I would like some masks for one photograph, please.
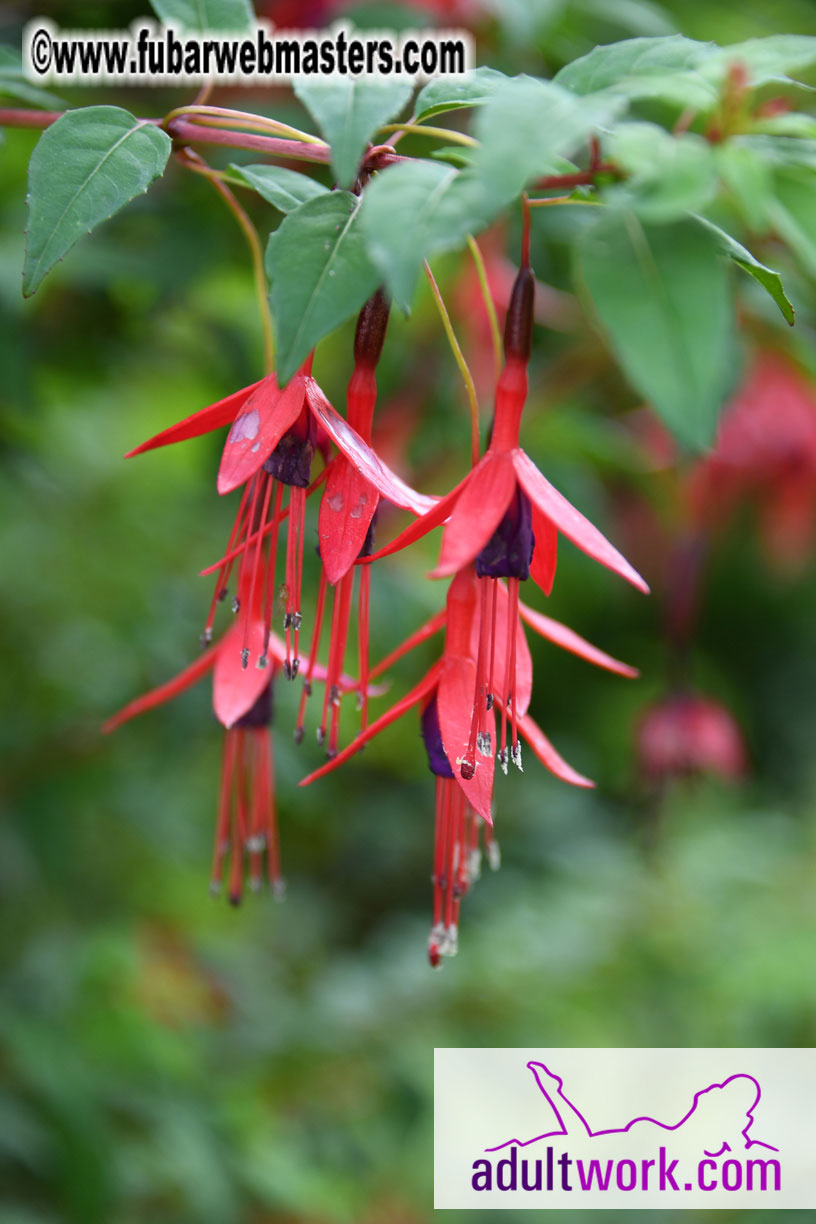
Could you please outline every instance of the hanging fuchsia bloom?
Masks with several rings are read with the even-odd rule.
[[[257,594],[262,600],[267,637],[271,625],[276,592],[277,526],[288,516],[285,576],[282,593],[286,647],[284,672],[293,679],[299,668],[299,633],[301,625],[301,581],[304,544],[305,503],[311,480],[311,468],[315,450],[329,438],[359,473],[384,497],[417,515],[425,512],[436,500],[414,492],[382,463],[358,433],[332,407],[310,374],[311,357],[282,389],[273,375],[185,419],[136,448],[130,455],[200,435],[232,422],[218,473],[217,491],[224,494],[243,486],[243,493],[225,556],[205,572],[217,571],[216,586],[204,634],[205,644],[211,639],[216,603],[225,596],[234,561],[240,557],[238,586],[248,591],[252,605]],[[244,629],[239,652],[243,668],[253,659],[260,670],[267,666],[267,656],[253,652],[249,637],[249,622],[237,597],[232,604]],[[287,509],[282,505],[284,485],[290,489]]]
[[[527,367],[531,345],[534,276],[526,265],[518,273],[508,311],[505,334],[505,365],[497,386],[493,426],[489,446],[481,460],[455,489],[370,558],[374,560],[402,549],[444,523],[442,550],[432,577],[450,576],[473,561],[480,576],[530,577],[548,594],[552,587],[556,565],[558,532],[562,533],[588,555],[648,594],[648,587],[643,578],[588,520],[547,481],[519,444],[520,421],[527,394]]]
[[[241,900],[245,865],[253,891],[262,887],[265,865],[267,877],[276,895],[283,892],[274,791],[274,772],[270,728],[273,718],[273,681],[285,665],[286,649],[280,638],[267,630],[258,594],[252,602],[245,586],[239,592],[246,601],[248,628],[236,621],[223,636],[173,679],[131,702],[104,725],[104,732],[111,732],[129,720],[174,698],[211,672],[213,677],[213,712],[226,729],[211,888],[214,893],[221,890],[226,858],[230,856],[229,901],[236,906]],[[247,639],[253,652],[272,661],[269,669],[245,669],[240,661],[243,641]],[[343,674],[338,681],[344,690],[357,686],[355,680]],[[315,678],[325,681],[325,669],[317,668]]]
[[[649,591],[643,579],[598,530],[549,484],[519,445],[519,429],[527,392],[527,365],[531,351],[534,292],[534,277],[526,259],[515,281],[507,316],[504,341],[505,363],[497,388],[491,441],[483,458],[457,487],[370,559],[376,559],[401,549],[444,522],[441,555],[432,577],[448,576],[473,563],[480,582],[480,639],[477,651],[471,727],[467,748],[458,764],[463,777],[472,776],[480,746],[486,742],[486,721],[495,700],[491,682],[496,657],[503,658],[507,684],[502,695],[499,763],[506,772],[509,759],[521,769],[521,751],[518,735],[522,702],[515,627],[519,618],[519,583],[531,578],[549,595],[556,568],[558,531],[562,532],[588,554],[644,591]],[[501,578],[507,578],[510,609],[502,633],[497,614]],[[509,716],[510,744],[506,741]]]
[[[428,951],[432,964],[456,951],[459,903],[477,875],[479,836],[483,830],[490,865],[498,865],[498,851],[492,840],[492,796],[494,777],[495,712],[492,703],[483,703],[484,717],[479,721],[478,752],[472,772],[461,768],[471,749],[478,649],[485,636],[480,622],[484,612],[479,583],[471,566],[455,576],[450,586],[445,610],[430,619],[372,670],[369,677],[373,680],[405,654],[445,627],[446,635],[443,656],[411,691],[361,733],[333,759],[301,782],[305,786],[343,763],[410,708],[421,706],[422,731],[431,771],[436,775],[436,829],[434,863],[434,914]],[[566,763],[528,713],[532,684],[532,662],[518,613],[514,614],[506,587],[499,581],[491,612],[493,627],[503,638],[513,638],[516,725],[538,758],[553,774],[576,786],[590,787],[594,784]],[[607,655],[561,624],[521,605],[521,616],[543,636],[591,662],[624,675],[637,675],[634,670]],[[489,660],[488,683],[501,708],[506,708],[509,674],[507,657],[496,653]]]
[[[341,690],[335,679],[343,669],[350,623],[355,561],[373,552],[374,528],[381,495],[378,487],[342,450],[329,464],[320,508],[318,532],[322,570],[315,617],[315,627],[295,734],[296,741],[302,740],[305,706],[311,687],[311,673],[319,649],[327,585],[334,587],[328,665],[328,679],[318,736],[319,743],[327,742],[327,755],[335,756],[338,746]],[[377,394],[376,367],[382,354],[390,306],[381,289],[365,305],[358,318],[354,346],[354,369],[347,390],[347,423],[369,447]],[[359,625],[360,696],[363,728],[367,725],[370,585],[370,570],[363,566],[359,571],[358,621]]]
[[[267,639],[263,617],[257,610],[249,619],[248,637],[253,648],[273,659],[270,670],[244,669],[240,661],[244,629],[236,621],[222,638],[173,679],[129,703],[102,728],[108,733],[132,718],[178,696],[209,673],[213,674],[213,710],[226,731],[211,886],[213,893],[221,890],[226,858],[230,856],[229,901],[236,906],[241,899],[245,862],[252,890],[262,887],[265,857],[267,877],[276,894],[282,892],[270,730],[273,713],[272,685],[285,657],[285,646],[273,633]]]

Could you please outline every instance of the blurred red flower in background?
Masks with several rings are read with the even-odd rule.
[[[731,713],[719,703],[693,693],[679,693],[670,695],[648,708],[642,717],[637,732],[637,747],[639,763],[644,776],[651,781],[662,781],[674,777],[708,773],[731,779],[739,778],[747,769],[747,756],[740,728]]]
[[[774,569],[798,569],[812,555],[816,534],[816,385],[789,359],[773,352],[760,352],[755,358],[742,385],[725,411],[714,453],[700,464],[691,477],[692,502],[700,519],[711,527],[724,523],[743,502],[751,502],[757,507],[763,555]]]

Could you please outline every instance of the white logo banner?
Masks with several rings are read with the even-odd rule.
[[[435,1050],[435,1208],[587,1209],[592,1208],[724,1209],[729,1208],[804,1209],[816,1207],[816,1051],[811,1048],[448,1048]]]

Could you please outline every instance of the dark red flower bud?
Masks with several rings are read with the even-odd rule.
[[[532,330],[534,306],[535,277],[531,267],[521,267],[514,283],[506,317],[504,339],[505,358],[516,358],[525,363],[529,361],[532,342]]]
[[[355,365],[373,368],[378,364],[382,351],[389,317],[390,303],[383,289],[378,289],[363,307],[358,317],[354,345],[354,357]]]

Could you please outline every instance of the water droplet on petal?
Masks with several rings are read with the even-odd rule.
[[[257,437],[260,427],[260,417],[257,409],[253,409],[240,415],[235,421],[230,431],[227,442],[235,444],[241,441],[251,441]]]

